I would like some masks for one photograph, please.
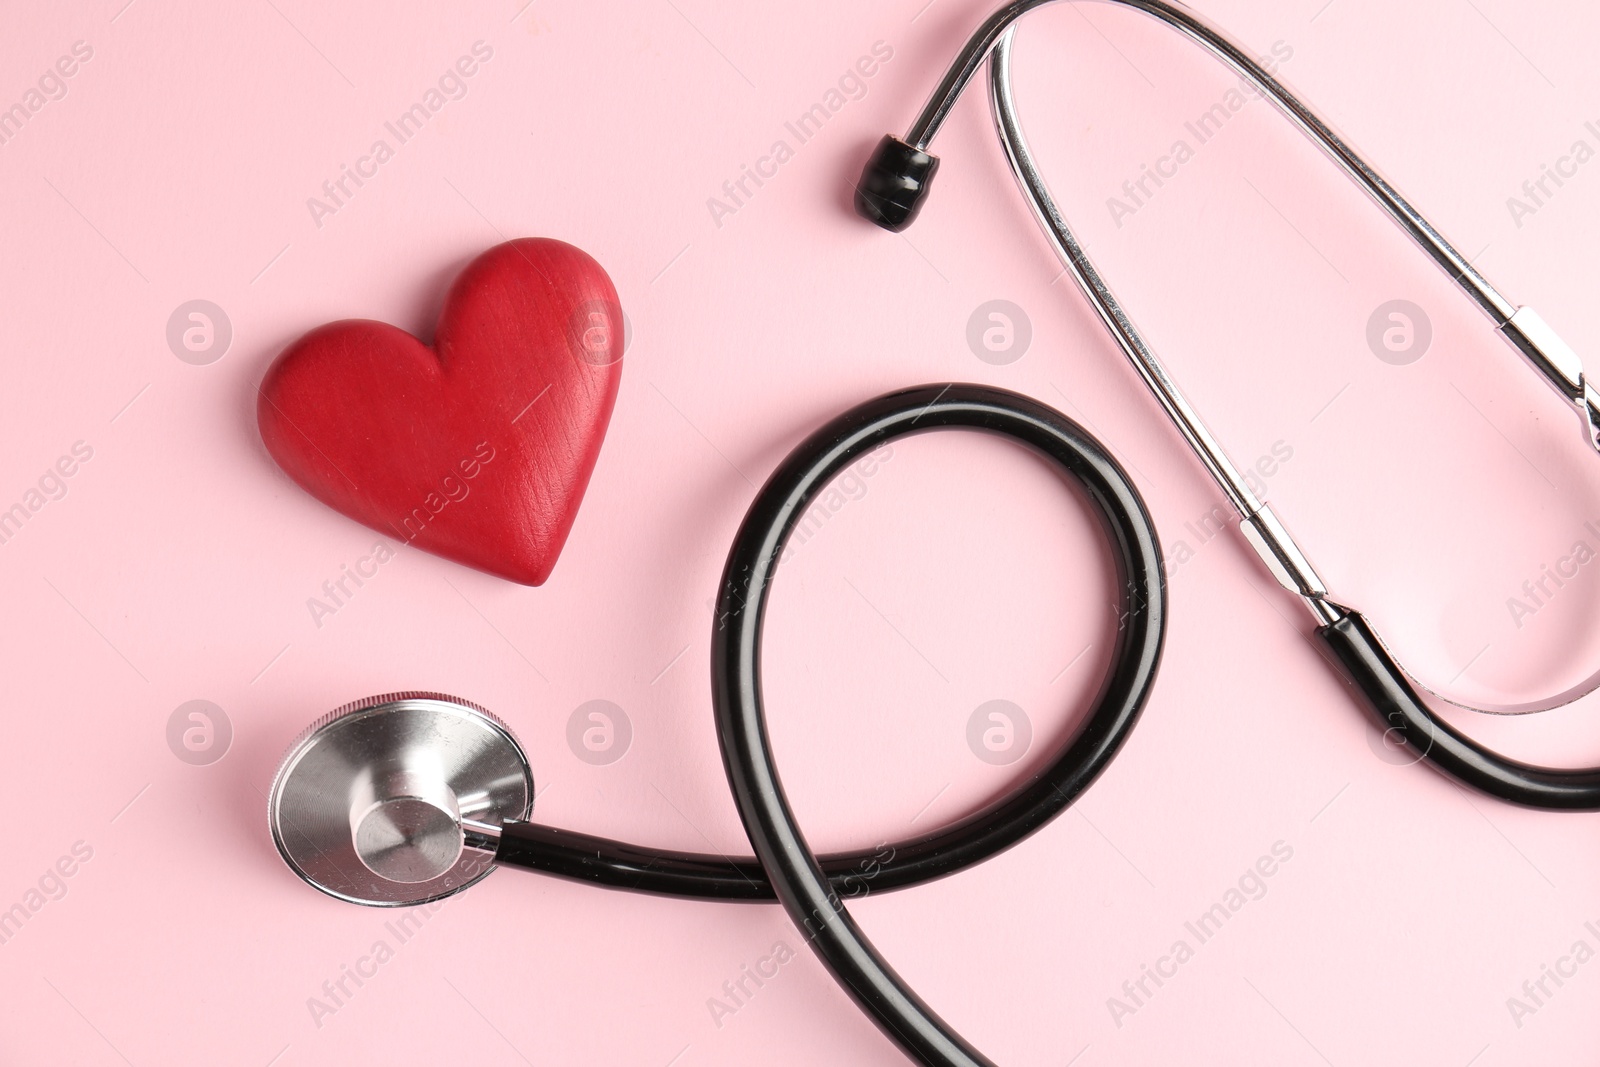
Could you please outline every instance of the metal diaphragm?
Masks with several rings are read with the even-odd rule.
[[[294,872],[311,885],[339,899],[372,906],[405,906],[439,899],[475,883],[493,869],[494,848],[474,826],[492,832],[505,822],[526,820],[535,794],[528,760],[510,729],[484,708],[437,693],[405,692],[369,698],[346,705],[317,721],[291,745],[277,773],[269,801],[269,822],[277,849]]]

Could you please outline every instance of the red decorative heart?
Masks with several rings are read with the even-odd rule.
[[[258,419],[262,439],[273,458],[298,484],[327,505],[389,537],[515,582],[536,586],[545,581],[559,555],[594,467],[618,390],[624,341],[621,305],[605,270],[583,251],[553,239],[521,239],[491,248],[463,269],[446,298],[432,347],[396,327],[374,321],[346,320],[319,327],[287,348],[268,371],[259,390]]]

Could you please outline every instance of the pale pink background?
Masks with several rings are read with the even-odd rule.
[[[336,1014],[315,1025],[306,1000],[370,950],[392,915],[335,902],[298,882],[271,848],[263,795],[285,743],[329,707],[379,691],[430,687],[481,702],[511,721],[534,760],[542,821],[664,846],[746,850],[718,759],[708,699],[709,605],[728,540],[760,480],[804,433],[843,407],[893,387],[947,378],[991,382],[1039,397],[1096,428],[1135,474],[1167,542],[1197,548],[1174,576],[1167,652],[1155,697],[1125,754],[1074,810],[1014,852],[956,878],[859,905],[862,925],[931,1003],[1001,1064],[1591,1062],[1600,964],[1589,964],[1518,1028],[1505,1003],[1600,921],[1597,819],[1527,812],[1463,793],[1432,773],[1389,763],[1293,604],[1230,535],[1199,546],[1187,529],[1220,500],[1054,263],[1013,191],[977,93],[962,103],[937,146],[946,162],[923,220],[902,240],[854,219],[847,184],[877,136],[904,127],[986,2],[766,4],[485,0],[451,5],[111,2],[12,8],[0,34],[0,104],[8,105],[79,39],[94,56],[0,153],[1,289],[9,354],[0,405],[0,506],[15,503],[76,440],[95,455],[0,553],[6,719],[0,908],[18,901],[78,840],[94,855],[0,952],[0,1059],[9,1064],[898,1064],[901,1059],[804,951],[720,1028],[706,1002],[779,941],[802,948],[779,910],[650,900],[504,871],[442,909]],[[1416,670],[1468,696],[1525,698],[1572,683],[1600,662],[1594,566],[1518,630],[1504,602],[1600,519],[1600,473],[1568,413],[1396,229],[1267,106],[1253,102],[1120,229],[1104,204],[1233,81],[1169,30],[1126,10],[1089,3],[1045,11],[1018,36],[1019,97],[1060,199],[1130,308],[1240,462],[1292,446],[1269,494],[1339,594],[1369,611]],[[1038,463],[994,441],[946,437],[907,442],[786,570],[771,616],[770,709],[787,785],[816,845],[872,844],[958,815],[1032,765],[1084,705],[1105,645],[1110,592],[1090,520]],[[545,588],[527,590],[406,552],[318,629],[305,600],[370,548],[374,536],[309,499],[272,466],[253,428],[253,387],[284,343],[331,317],[376,317],[427,334],[443,286],[464,261],[506,236],[575,241],[611,271],[635,331],[612,429],[565,554]],[[1600,352],[1592,285],[1600,221],[1600,161],[1518,228],[1504,202],[1600,119],[1595,13],[1579,3],[1204,0],[1196,7],[1254,49],[1293,48],[1281,72],[1516,300],[1532,303],[1581,351]],[[317,228],[304,203],[480,39],[494,58],[344,209]],[[880,40],[894,57],[745,207],[716,226],[705,203]],[[1115,1026],[1107,1002],[1280,840],[1294,859],[1144,1007]],[[1592,701],[1532,721],[1459,720],[1519,755],[1575,764],[1600,760]],[[1037,733],[1029,762],[993,768],[967,750],[967,716],[997,697],[1025,707]],[[632,750],[610,767],[580,763],[564,741],[571,710],[598,697],[619,703],[635,725]],[[1416,365],[1382,364],[1363,339],[1372,309],[1399,297],[1426,307],[1436,338]],[[167,316],[195,297],[226,308],[235,337],[221,362],[191,367],[167,350]],[[236,736],[220,763],[182,764],[164,739],[173,708],[200,697],[224,707]],[[996,297],[1027,309],[1033,347],[1008,367],[980,362],[964,341],[968,315]]]

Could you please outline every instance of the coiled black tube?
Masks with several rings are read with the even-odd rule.
[[[1060,811],[1104,769],[1129,734],[1153,682],[1164,635],[1164,583],[1158,541],[1142,501],[1120,468],[1087,433],[1056,411],[1023,396],[982,387],[950,385],[897,392],[853,410],[814,434],[769,479],[738,532],[724,572],[712,645],[713,701],[726,772],[748,836],[780,902],[836,978],[878,1025],[916,1061],[934,1067],[973,1067],[990,1064],[912,992],[860,932],[793,818],[774,763],[767,734],[761,690],[760,653],[767,593],[786,539],[813,495],[857,454],[895,436],[943,427],[966,427],[999,433],[1020,441],[1056,462],[1082,486],[1102,520],[1116,560],[1125,601],[1112,664],[1088,722],[1044,773],[985,810],[942,831],[924,845],[929,875],[945,874],[1017,841]]]
[[[496,861],[616,888],[714,900],[781,902],[830,970],[881,1028],[918,1062],[935,1067],[970,1067],[989,1063],[934,1014],[885,963],[851,921],[844,899],[929,881],[980,862],[1020,841],[1060,813],[1103,771],[1125,742],[1151,690],[1165,635],[1165,589],[1159,542],[1142,500],[1120,467],[1091,436],[1059,412],[1017,393],[976,385],[944,384],[901,390],[856,407],[821,428],[794,450],[757,495],[736,537],[722,578],[712,645],[713,699],[724,764],[745,828],[758,857],[754,860],[657,850],[526,823],[504,827]],[[761,635],[768,591],[788,536],[813,501],[835,475],[864,453],[893,438],[944,428],[978,429],[1016,439],[1055,463],[1085,491],[1111,544],[1121,590],[1120,621],[1110,668],[1085,722],[1048,765],[979,812],[920,837],[866,851],[814,856],[785,799],[767,738],[760,684]]]
[[[882,1029],[918,1062],[939,1067],[988,1063],[911,992],[852,923],[843,899],[930,881],[982,861],[1020,841],[1064,810],[1108,766],[1138,719],[1154,679],[1165,634],[1165,587],[1159,543],[1144,504],[1124,472],[1093,438],[1061,413],[1017,393],[976,385],[944,384],[902,390],[855,407],[821,428],[794,450],[757,495],[735,539],[721,583],[712,648],[713,700],[725,767],[746,830],[758,856],[755,860],[651,849],[528,823],[510,824],[502,832],[496,861],[620,889],[715,900],[781,902],[831,971]],[[760,645],[767,593],[788,536],[818,494],[853,460],[894,437],[946,428],[976,429],[1014,438],[1052,461],[1081,486],[1096,510],[1113,550],[1122,596],[1119,628],[1110,668],[1084,724],[1048,765],[979,812],[928,834],[871,850],[815,856],[808,847],[785,798],[767,738],[760,686]]]

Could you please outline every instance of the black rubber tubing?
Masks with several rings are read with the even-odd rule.
[[[1360,612],[1340,608],[1340,618],[1317,631],[1351,682],[1361,690],[1378,729],[1399,735],[1410,748],[1444,774],[1476,790],[1514,804],[1552,811],[1600,811],[1600,768],[1572,769],[1540,767],[1502,756],[1452,728],[1429,708]]]
[[[929,1067],[991,1065],[913,994],[858,930],[844,907],[844,899],[931,881],[983,861],[1023,840],[1066,809],[1107,767],[1133,730],[1153,685],[1165,636],[1166,594],[1160,543],[1143,501],[1126,474],[1091,435],[1058,411],[1017,393],[979,385],[950,383],[921,386],[884,395],[839,415],[796,447],[757,494],[735,538],[721,581],[712,641],[712,683],[716,725],[728,779],[756,859],[654,849],[529,823],[505,825],[496,861],[612,888],[722,901],[780,901],[830,971],[868,1014],[912,1059]],[[913,434],[951,428],[984,431],[1018,441],[1053,463],[1084,491],[1110,545],[1119,586],[1118,625],[1109,668],[1084,722],[1045,766],[975,813],[917,838],[818,857],[808,847],[784,795],[766,733],[760,681],[760,649],[767,595],[788,537],[821,491],[846,467],[887,441]]]
[[[991,827],[1004,827],[1008,845],[1032,832],[1084,790],[1113,758],[1139,715],[1156,673],[1164,634],[1164,582],[1158,541],[1142,501],[1122,470],[1091,436],[1058,412],[1020,395],[978,386],[948,385],[905,390],[855,408],[815,433],[772,475],[745,517],[724,569],[712,642],[711,673],[717,729],[728,780],[748,836],[781,904],[829,970],[880,1028],[913,1059],[930,1067],[978,1067],[989,1062],[936,1015],[889,966],[860,931],[796,823],[780,781],[767,734],[761,687],[761,643],[767,595],[786,541],[817,491],[856,457],[894,436],[947,427],[987,430],[1020,441],[1052,460],[1080,484],[1101,519],[1116,562],[1122,596],[1121,617],[1111,664],[1090,718],[1051,767],[1004,799],[933,836],[921,849],[934,876],[981,859],[974,847]]]
[[[1092,437],[1058,412],[1017,394],[978,385],[923,386],[884,396],[844,413],[803,442],[762,487],[735,539],[723,577],[712,649],[713,699],[725,766],[756,859],[667,851],[529,824],[505,826],[497,861],[620,889],[728,901],[781,901],[824,963],[873,1020],[917,1062],[934,1067],[990,1064],[912,993],[855,927],[841,899],[908,886],[950,874],[1009,848],[1061,812],[1106,768],[1134,725],[1153,681],[1164,637],[1165,595],[1159,543],[1139,496],[1121,470]],[[869,850],[814,856],[789,810],[767,740],[760,686],[760,644],[766,596],[789,533],[830,480],[862,454],[895,437],[942,428],[982,429],[1021,441],[1061,466],[1087,493],[1111,543],[1123,589],[1122,616],[1113,662],[1086,723],[1043,770],[982,810],[922,837]],[[1600,770],[1539,767],[1501,756],[1453,729],[1431,710],[1360,613],[1340,607],[1338,620],[1317,630],[1350,682],[1360,689],[1377,728],[1398,734],[1420,759],[1466,786],[1515,804],[1546,810],[1600,811]]]

